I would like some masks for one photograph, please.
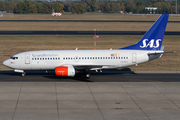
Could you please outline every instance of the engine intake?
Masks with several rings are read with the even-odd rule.
[[[60,67],[56,67],[55,70],[56,76],[67,76],[74,77],[75,75],[75,70],[73,66],[58,66]]]

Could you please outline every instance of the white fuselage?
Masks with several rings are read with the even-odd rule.
[[[80,67],[80,69],[84,67],[88,67],[92,68],[89,70],[102,69],[107,69],[125,67],[134,65],[146,62],[150,60],[150,58],[148,54],[147,55],[148,51],[136,50],[45,50],[41,51],[31,51],[20,53],[15,55],[11,58],[3,62],[4,65],[13,69],[22,70],[53,70],[58,66],[70,65]],[[161,57],[158,55],[155,55],[151,56],[151,59],[155,59]],[[97,68],[95,67],[98,66]]]
[[[25,73],[24,70],[55,70],[56,76],[71,76],[71,77],[75,76],[76,72],[77,71],[82,70],[86,75],[86,77],[89,77],[88,71],[93,70],[110,69],[126,67],[135,65],[150,61],[151,60],[161,57],[164,52],[163,49],[165,48],[162,45],[164,35],[169,16],[168,14],[162,14],[151,27],[141,39],[135,44],[116,50],[52,50],[34,51],[30,51],[21,53],[14,55],[9,59],[4,61],[3,64],[6,66],[10,68],[15,69],[15,72],[21,72],[23,77]]]

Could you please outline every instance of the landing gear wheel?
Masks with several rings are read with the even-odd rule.
[[[90,74],[89,73],[85,75],[86,78],[90,78]]]
[[[22,77],[24,77],[26,73],[24,73],[26,72],[22,73]]]
[[[84,75],[82,75],[86,77],[84,78],[90,78],[90,74],[88,70],[86,68],[83,72]]]

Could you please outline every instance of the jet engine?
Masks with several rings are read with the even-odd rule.
[[[56,76],[67,76],[74,77],[75,75],[75,70],[73,66],[58,66],[60,67],[56,67],[55,70]]]

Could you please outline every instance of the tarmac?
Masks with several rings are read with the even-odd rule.
[[[73,78],[63,78],[54,76],[53,72],[46,73],[44,72],[27,72],[26,77],[21,77],[20,74],[9,71],[0,71],[0,120],[124,120],[122,119],[129,120],[180,120],[180,73],[164,72],[159,73],[155,72],[154,73],[128,72],[122,72],[114,71],[106,73],[93,73],[90,79],[86,79],[80,76]]]

